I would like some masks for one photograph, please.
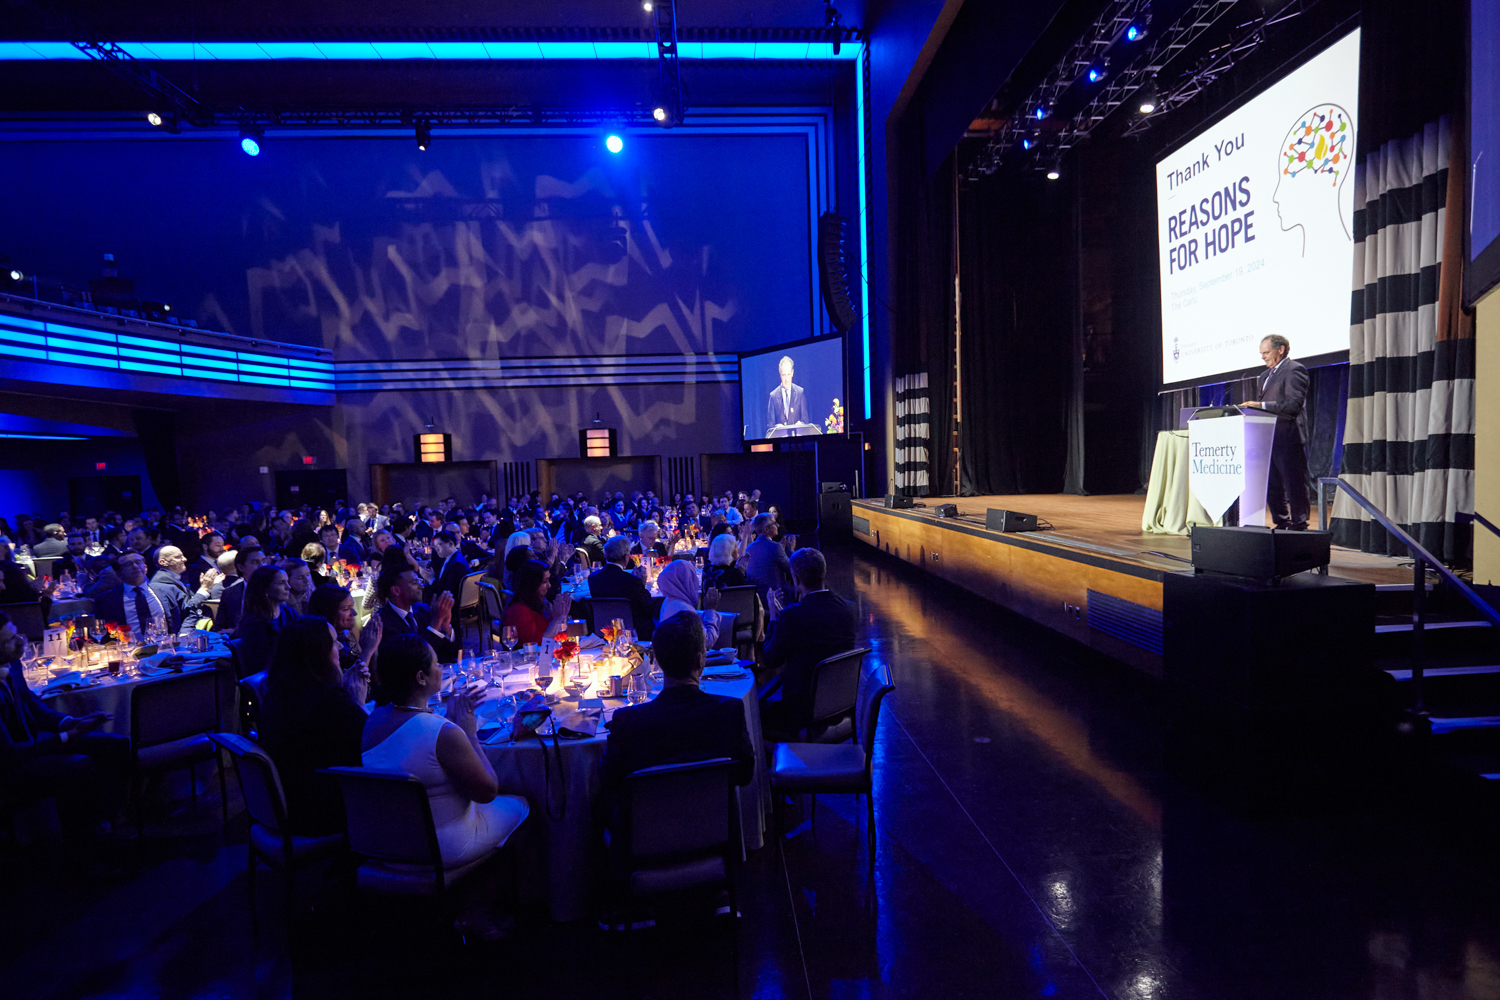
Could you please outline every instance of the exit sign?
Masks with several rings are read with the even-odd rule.
[[[108,462],[96,462],[96,471],[106,471],[108,467]]]

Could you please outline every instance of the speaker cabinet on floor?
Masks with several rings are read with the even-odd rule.
[[[820,540],[845,540],[852,539],[852,512],[851,495],[847,492],[827,492],[819,495],[819,532]]]

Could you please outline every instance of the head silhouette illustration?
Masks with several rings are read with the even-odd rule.
[[[1354,132],[1352,119],[1342,107],[1332,104],[1319,104],[1302,114],[1283,140],[1278,152],[1278,183],[1273,197],[1283,231],[1302,230],[1303,256],[1318,249],[1321,241],[1340,231],[1346,241],[1352,239],[1349,223],[1343,216],[1340,198],[1341,188],[1354,164]]]

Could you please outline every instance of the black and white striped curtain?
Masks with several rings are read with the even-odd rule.
[[[1444,561],[1465,561],[1469,554],[1469,529],[1456,516],[1474,511],[1474,343],[1472,327],[1458,307],[1461,272],[1462,170],[1448,182],[1453,135],[1446,116],[1410,138],[1388,142],[1355,167],[1355,263],[1352,302],[1348,409],[1343,442],[1342,476],[1393,520]],[[1377,553],[1404,554],[1406,550],[1345,495],[1334,502],[1334,543]]]
[[[902,495],[925,496],[929,493],[930,396],[927,372],[898,377],[896,381],[895,472],[895,492]]]

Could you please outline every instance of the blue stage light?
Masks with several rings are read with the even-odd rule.
[[[1038,106],[1034,113],[1037,120],[1041,120],[1045,118],[1047,114],[1047,110],[1045,106]]]
[[[253,158],[261,153],[261,135],[258,130],[247,128],[240,131],[240,146],[245,153]]]
[[[1033,142],[1029,137],[1027,138],[1023,138],[1022,142],[1022,146],[1023,150],[1028,150],[1032,148]]]
[[[1134,41],[1139,37],[1140,31],[1137,25],[1131,24],[1126,30],[1125,35],[1126,41]]]
[[[623,148],[623,141],[620,136],[612,134],[607,137],[605,141],[606,148],[612,153],[617,154],[621,152]]]
[[[1106,71],[1102,65],[1096,65],[1090,67],[1087,72],[1087,80],[1091,83],[1096,83],[1102,80],[1106,76]]]

